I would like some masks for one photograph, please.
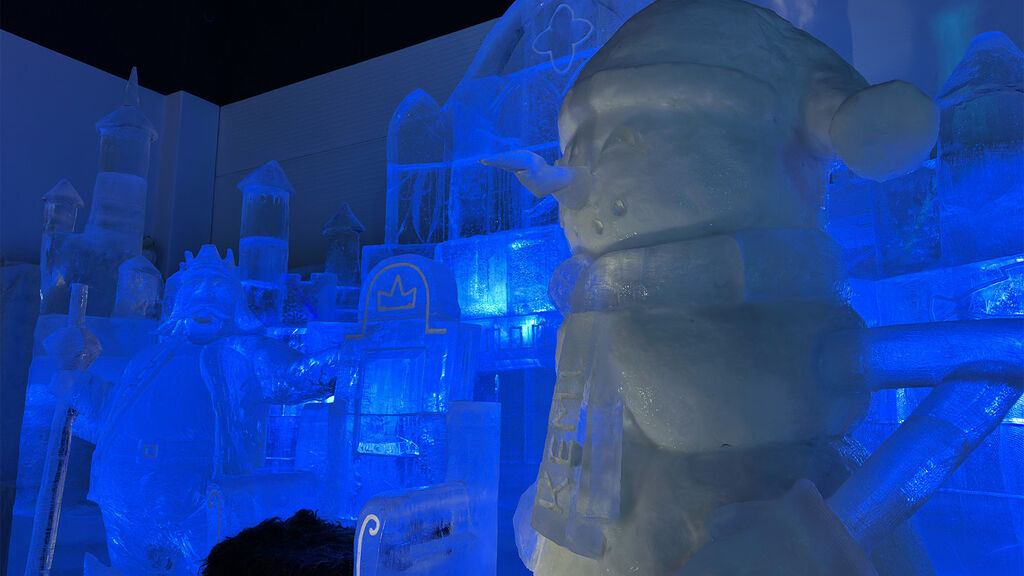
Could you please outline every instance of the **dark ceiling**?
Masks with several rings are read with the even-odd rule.
[[[139,67],[141,84],[164,95],[182,89],[221,106],[496,18],[505,12],[513,0],[475,0],[448,4],[415,0],[281,0],[274,2],[259,0],[103,0],[0,0],[0,25],[2,29],[70,57],[124,78],[133,64]]]

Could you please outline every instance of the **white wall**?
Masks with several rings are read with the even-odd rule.
[[[38,263],[42,226],[42,196],[62,178],[69,180],[85,202],[85,208],[79,213],[77,230],[81,230],[87,218],[99,156],[99,139],[94,123],[122,104],[125,81],[130,70],[124,70],[124,78],[119,78],[0,30],[0,180],[0,253],[8,260]],[[141,108],[159,132],[163,131],[164,96],[144,88],[140,90]],[[147,234],[156,218],[159,140],[152,149],[147,207]],[[139,70],[140,80],[145,83],[145,70]]]
[[[213,218],[213,240],[222,250],[228,246],[237,251],[241,212],[241,193],[235,186],[250,172],[269,160],[278,160],[296,191],[291,203],[290,266],[297,267],[324,263],[325,247],[319,233],[325,223],[345,201],[367,229],[362,238],[364,245],[383,243],[386,188],[386,134],[393,111],[409,93],[420,87],[442,105],[460,80],[495,21],[490,21],[455,33],[229,105],[221,108]]]

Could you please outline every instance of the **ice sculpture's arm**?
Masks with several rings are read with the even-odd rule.
[[[346,356],[337,348],[307,356],[293,349],[282,342],[267,338],[251,336],[231,339],[230,347],[250,358],[266,402],[278,404],[290,404],[325,398],[335,393],[335,387],[337,376]]]
[[[821,371],[827,385],[865,389],[919,386],[937,386],[868,461],[828,499],[828,504],[853,537],[868,551],[914,513],[996,426],[1024,392],[1024,319],[1000,319],[886,327],[837,333],[826,340],[821,353]]]

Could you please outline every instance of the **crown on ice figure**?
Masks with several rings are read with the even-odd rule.
[[[417,288],[415,286],[406,291],[402,284],[402,279],[400,274],[396,274],[390,292],[386,292],[382,290],[377,291],[377,303],[378,311],[383,312],[411,309],[415,308]]]
[[[212,269],[233,276],[237,276],[237,268],[234,261],[233,253],[231,249],[227,249],[225,258],[221,259],[219,252],[216,246],[212,245],[203,245],[195,257],[191,251],[185,251],[184,271],[193,271],[199,269]]]

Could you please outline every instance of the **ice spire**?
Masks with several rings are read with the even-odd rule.
[[[238,184],[238,188],[245,194],[251,188],[256,187],[273,188],[293,194],[296,193],[278,162],[271,160],[258,168],[248,175]]]
[[[125,86],[124,91],[123,106],[130,106],[137,107],[140,105],[137,69],[134,65],[131,69],[130,76]]]
[[[42,197],[44,201],[44,232],[63,232],[68,233],[73,232],[79,209],[85,204],[76,190],[67,179],[62,179]]]
[[[996,92],[1017,92],[1024,91],[1024,54],[1003,32],[989,32],[981,34],[972,40],[963,58],[940,90],[937,99],[941,106],[947,107],[983,93]]]
[[[360,254],[359,235],[366,230],[350,209],[347,203],[342,203],[338,211],[324,226],[322,232],[323,237],[328,241],[328,252],[325,267],[325,272],[337,275],[339,285],[346,286],[359,286],[360,270],[359,260]]]
[[[325,238],[330,238],[339,234],[350,231],[359,234],[365,231],[365,227],[358,220],[347,203],[342,203],[338,211],[323,227],[322,234]]]

